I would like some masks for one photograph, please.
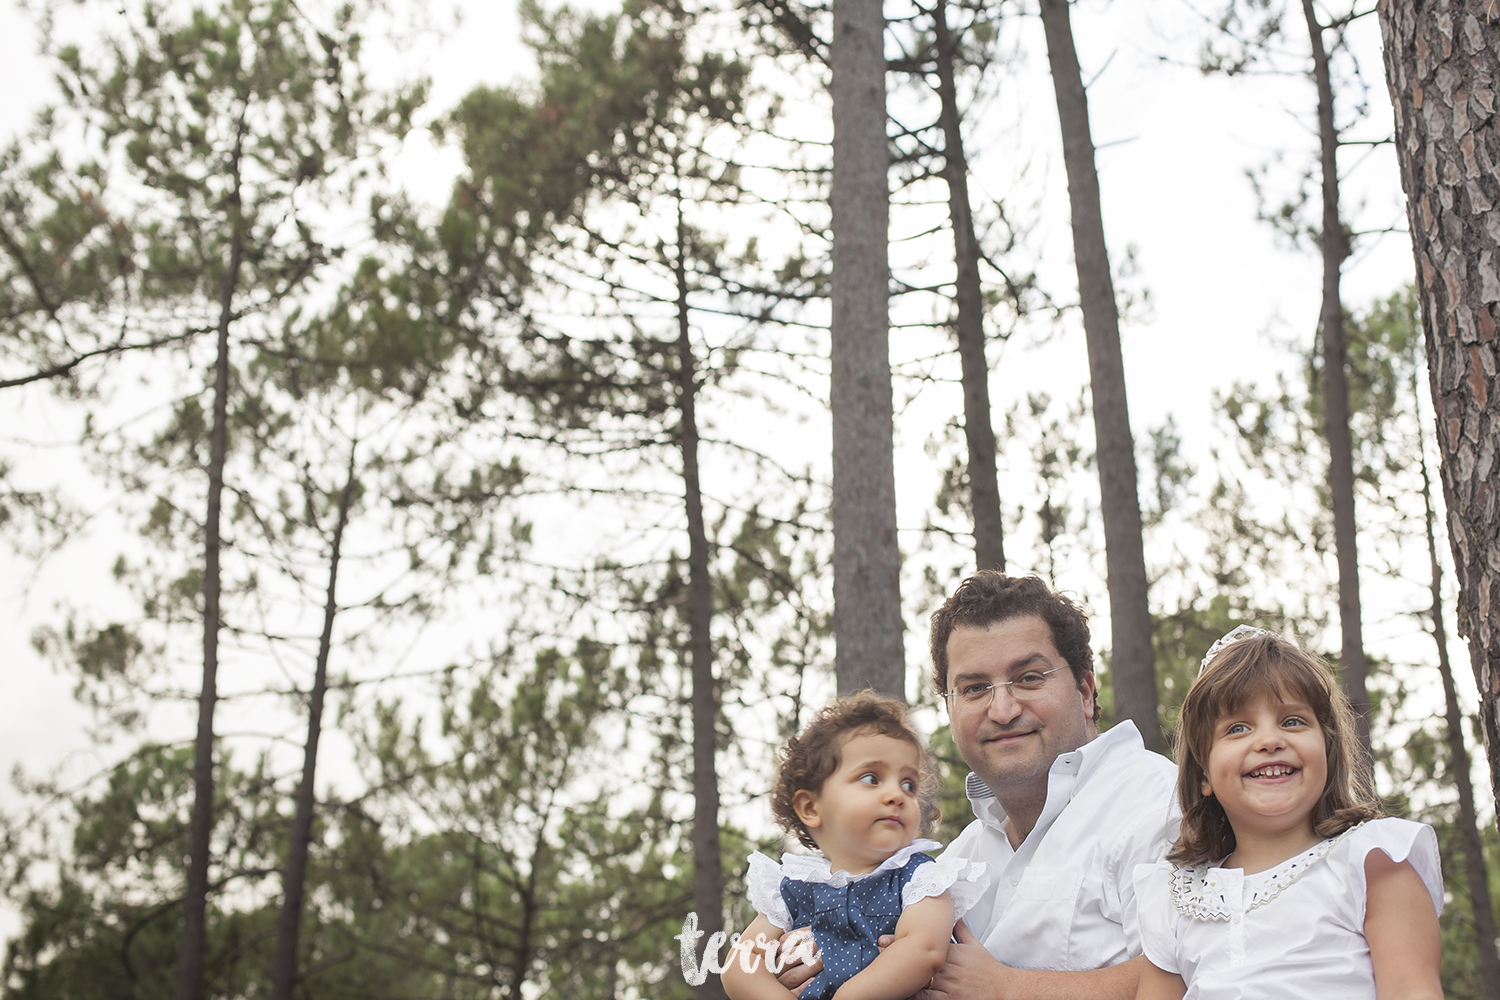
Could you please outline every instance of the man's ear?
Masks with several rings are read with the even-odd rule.
[[[799,819],[805,827],[812,829],[821,825],[821,818],[819,813],[817,795],[809,790],[799,790],[794,793],[792,803],[793,809]]]
[[[1090,723],[1095,723],[1095,710],[1097,691],[1097,677],[1093,671],[1088,671],[1083,674],[1077,685],[1082,701],[1085,720]]]

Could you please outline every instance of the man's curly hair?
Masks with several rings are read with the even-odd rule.
[[[1087,612],[1065,595],[1053,590],[1037,576],[1013,577],[994,570],[982,570],[965,579],[949,598],[931,615],[930,652],[933,665],[932,679],[935,692],[941,697],[948,692],[948,642],[954,631],[959,628],[983,630],[1002,623],[1029,616],[1041,618],[1048,627],[1055,647],[1071,670],[1076,685],[1082,683],[1085,675],[1095,672]],[[1101,715],[1096,689],[1092,717],[1096,723]]]

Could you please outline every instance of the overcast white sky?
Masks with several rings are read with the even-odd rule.
[[[1277,342],[1310,343],[1319,313],[1320,268],[1314,256],[1277,247],[1269,229],[1255,220],[1255,199],[1244,172],[1283,154],[1296,164],[1313,153],[1315,138],[1308,129],[1315,98],[1303,79],[1207,79],[1172,60],[1192,60],[1202,23],[1185,0],[1127,4],[1080,0],[1073,21],[1090,94],[1108,237],[1117,263],[1127,245],[1135,246],[1138,273],[1130,285],[1149,290],[1153,307],[1123,335],[1133,425],[1138,432],[1174,416],[1196,458],[1207,455],[1211,392],[1249,374],[1287,367],[1291,361]],[[6,620],[0,652],[10,682],[0,703],[0,772],[50,770],[70,754],[87,753],[86,716],[71,703],[70,683],[33,655],[27,637],[60,595],[86,591],[88,574],[105,570],[82,555],[32,573],[16,563],[0,589],[0,613]],[[972,158],[975,185],[992,194],[1005,194],[1019,164],[1030,162],[1043,221],[1037,239],[1054,290],[1064,288],[1071,264],[1065,186],[1040,26],[1032,22],[1018,78],[1004,83],[993,121],[975,131],[980,147]],[[418,46],[403,60],[433,76],[433,107],[448,107],[475,84],[507,82],[531,67],[517,36],[514,0],[459,0],[464,25],[441,41]],[[0,2],[0,138],[18,134],[50,90],[49,69],[34,56],[35,37],[13,0]],[[1082,336],[1076,329],[1042,347],[1009,346],[994,386],[996,412],[1037,387],[1068,397],[1087,376]],[[1347,269],[1345,299],[1357,308],[1411,280],[1411,249],[1403,234],[1368,243]],[[1355,170],[1349,156],[1346,187],[1363,206],[1360,228],[1404,226],[1404,205],[1392,153],[1378,149]],[[418,134],[398,167],[413,188],[436,200],[444,197],[457,162],[453,153],[434,150]],[[1389,129],[1390,112],[1379,61],[1378,28],[1368,17],[1353,30],[1371,88],[1370,135]],[[932,496],[934,484],[926,474],[903,479],[902,526],[913,525]],[[924,434],[899,434],[902,468],[922,467]],[[44,420],[39,410],[27,410],[21,420]],[[22,424],[23,437],[44,430]],[[0,935],[15,926],[0,920]]]

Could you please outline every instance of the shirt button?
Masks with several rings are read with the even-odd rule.
[[[1241,918],[1239,914],[1235,914],[1232,918],[1232,922],[1235,924],[1239,924],[1241,922]]]
[[[1018,885],[1019,880],[1019,876],[1012,876],[1010,880],[1012,886]]]

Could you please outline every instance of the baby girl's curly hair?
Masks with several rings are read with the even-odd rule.
[[[933,760],[920,736],[912,729],[906,705],[894,698],[866,690],[834,700],[817,712],[801,733],[789,739],[778,753],[776,777],[771,792],[771,810],[778,825],[806,847],[816,849],[818,844],[796,814],[793,803],[797,791],[820,792],[825,781],[839,768],[843,743],[851,736],[865,734],[882,735],[908,742],[917,749],[921,762],[917,794],[923,835],[927,834],[939,820],[938,784]]]
[[[1176,745],[1179,768],[1178,795],[1183,814],[1180,837],[1166,857],[1179,865],[1217,864],[1234,851],[1237,839],[1217,798],[1202,791],[1219,720],[1262,696],[1302,700],[1311,708],[1324,735],[1327,759],[1327,780],[1310,818],[1317,836],[1329,838],[1382,813],[1359,743],[1357,721],[1351,706],[1322,660],[1279,635],[1267,634],[1237,641],[1212,657],[1187,693],[1180,714]]]

